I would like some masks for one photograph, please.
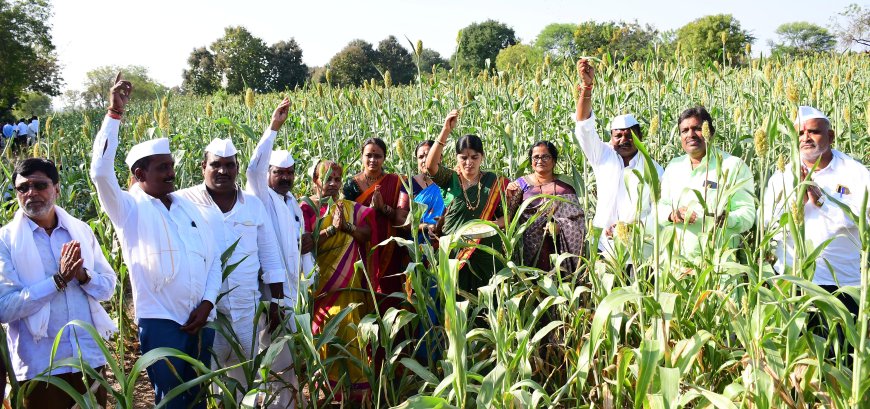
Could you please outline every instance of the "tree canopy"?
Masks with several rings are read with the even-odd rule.
[[[653,53],[653,41],[659,33],[650,25],[643,26],[635,22],[600,22],[588,21],[579,24],[574,32],[573,40],[576,48],[581,54],[599,57],[608,52],[614,59],[632,61],[642,59]]]
[[[268,68],[267,86],[270,91],[282,91],[302,86],[308,77],[308,67],[302,60],[302,49],[292,37],[289,41],[281,41],[270,46],[267,58]]]
[[[690,56],[703,62],[716,61],[725,61],[732,64],[743,63],[746,58],[744,50],[746,45],[752,43],[755,38],[747,31],[742,29],[739,21],[729,14],[720,14],[701,17],[683,26],[677,32],[677,41],[685,52]]]
[[[212,94],[221,88],[221,77],[213,55],[206,47],[200,47],[193,50],[187,61],[189,67],[183,71],[183,76],[182,89],[186,92],[190,92],[194,94],[201,95]]]
[[[396,37],[392,35],[379,42],[376,52],[376,65],[381,72],[389,71],[393,84],[408,84],[414,79],[416,72],[416,67],[409,51],[400,44]]]
[[[518,42],[513,29],[502,23],[492,20],[488,20],[481,23],[473,23],[461,30],[459,40],[459,46],[456,54],[456,58],[460,67],[475,70],[486,69],[486,62],[488,58],[493,65],[499,52],[503,49]]]
[[[244,27],[237,26],[225,28],[225,35],[210,45],[215,57],[215,62],[226,83],[226,90],[230,93],[240,93],[249,88],[259,92],[268,92],[267,77],[268,47],[262,39],[254,36]]]
[[[48,22],[51,15],[51,6],[47,0],[0,0],[0,61],[4,62],[0,66],[0,117],[8,117],[11,113],[11,109],[22,97],[27,90],[53,96],[59,95],[62,81]]]
[[[543,28],[535,39],[534,46],[543,52],[548,53],[558,59],[567,58],[573,60],[578,56],[577,45],[575,41],[575,32],[578,27],[576,24],[566,23],[552,23]]]
[[[343,49],[331,58],[329,65],[331,80],[334,84],[341,85],[352,85],[359,86],[364,81],[374,78],[380,78],[380,74],[375,65],[378,59],[377,53],[373,48],[371,44],[361,39],[357,39],[352,41]]]
[[[118,72],[122,73],[124,79],[131,81],[134,85],[131,99],[142,101],[153,100],[167,91],[166,87],[156,82],[149,75],[146,67],[135,66],[105,66],[99,67],[86,73],[85,89],[80,96],[81,100],[85,107],[91,108],[104,107],[108,106],[108,93],[114,84],[114,80]]]
[[[780,25],[776,30],[779,40],[778,42],[769,41],[773,54],[780,55],[784,54],[793,55],[804,55],[816,53],[829,52],[833,50],[836,44],[835,36],[831,34],[828,30],[820,26],[807,22],[792,22]]]
[[[502,49],[499,53],[496,59],[496,66],[499,71],[504,71],[512,69],[515,66],[523,67],[532,64],[537,64],[543,61],[543,52],[536,47],[524,44],[515,44]]]

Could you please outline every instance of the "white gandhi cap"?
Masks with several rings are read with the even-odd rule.
[[[276,150],[271,153],[269,165],[279,168],[289,168],[295,164],[294,158],[292,156],[288,151],[284,150]]]
[[[205,151],[212,153],[217,156],[225,158],[233,156],[239,153],[229,138],[223,139],[215,138],[206,146]]]
[[[158,138],[139,143],[131,148],[125,159],[128,169],[132,167],[138,160],[150,156],[160,154],[170,154],[169,140],[166,138]]]
[[[624,114],[612,118],[610,124],[610,130],[627,129],[639,124],[635,117],[631,114]]]
[[[805,122],[811,119],[821,119],[830,120],[827,116],[819,110],[813,107],[807,106],[799,106],[797,116],[794,121],[794,123],[802,126]]]

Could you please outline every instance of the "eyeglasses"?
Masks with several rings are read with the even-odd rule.
[[[537,155],[532,157],[532,161],[535,162],[549,162],[554,158],[550,155],[545,155],[537,156]]]
[[[35,189],[37,191],[42,191],[46,190],[49,186],[49,182],[35,182],[33,183],[24,183],[15,187],[16,191],[22,194],[28,193],[31,189]]]

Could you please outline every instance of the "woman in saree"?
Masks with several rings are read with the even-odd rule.
[[[567,253],[581,256],[586,232],[584,213],[576,195],[576,190],[568,178],[555,173],[555,167],[558,160],[558,150],[550,141],[537,141],[529,150],[529,161],[534,172],[519,178],[508,185],[507,194],[511,216],[515,215],[522,202],[539,195],[557,196],[560,200],[544,197],[533,200],[520,215],[520,223],[525,223],[536,215],[534,219],[523,233],[522,248],[517,261],[522,265],[539,268],[548,272],[553,268],[549,255]],[[564,261],[560,266],[567,272],[572,272],[576,269],[578,258],[572,257]]]
[[[438,230],[448,234],[458,231],[461,226],[472,220],[478,219],[492,221],[500,228],[504,227],[502,196],[509,180],[490,172],[481,171],[481,166],[485,155],[482,142],[478,136],[469,134],[458,139],[455,145],[457,165],[455,170],[439,165],[439,160],[448,138],[458,121],[458,110],[453,110],[447,116],[440,135],[430,150],[426,163],[427,171],[433,182],[453,196],[453,200],[448,204]],[[457,256],[461,263],[458,285],[459,289],[475,296],[479,287],[487,284],[492,276],[503,267],[494,256],[478,249],[476,245],[480,244],[492,247],[498,252],[500,245],[497,236],[479,239],[469,240],[468,246],[463,248]]]
[[[371,242],[372,247],[376,246],[367,266],[372,287],[377,295],[379,313],[383,314],[391,307],[398,308],[402,300],[389,295],[405,292],[406,278],[404,272],[408,259],[406,250],[393,241],[383,245],[378,245],[389,238],[400,235],[395,227],[405,224],[409,207],[409,198],[404,188],[402,178],[397,174],[385,172],[383,168],[386,156],[386,144],[379,138],[369,138],[362,145],[363,171],[347,179],[343,187],[344,198],[374,210],[374,222],[372,227]]]
[[[313,304],[312,327],[314,334],[320,333],[331,319],[352,303],[361,304],[343,319],[336,335],[353,358],[340,360],[333,363],[328,372],[329,381],[334,387],[343,376],[350,385],[350,391],[336,395],[342,397],[346,395],[356,401],[365,400],[371,388],[360,365],[368,365],[370,360],[367,353],[359,345],[355,328],[368,312],[361,306],[370,305],[365,277],[355,273],[354,265],[357,261],[365,260],[368,253],[374,220],[373,210],[360,204],[339,198],[343,169],[333,161],[323,160],[315,166],[312,179],[315,195],[300,202],[306,231],[316,236],[316,261],[319,269],[315,285],[316,290]],[[324,350],[320,351],[323,359],[340,353],[338,349]],[[313,209],[311,203],[319,207]]]
[[[425,205],[426,209],[422,215],[419,227],[418,242],[423,242],[427,240],[435,247],[437,244],[437,240],[436,229],[438,222],[444,214],[446,204],[452,200],[448,193],[443,190],[429,177],[426,166],[426,161],[431,148],[435,144],[435,140],[427,140],[418,144],[415,150],[415,157],[417,161],[419,173],[411,179],[414,202]],[[440,153],[436,159],[438,163],[442,162]]]

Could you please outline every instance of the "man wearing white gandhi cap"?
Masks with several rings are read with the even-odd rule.
[[[642,140],[641,126],[633,114],[624,114],[612,118],[609,126],[611,138],[609,144],[602,141],[595,128],[595,118],[591,108],[592,89],[594,85],[594,68],[585,60],[580,60],[577,67],[581,82],[579,95],[576,104],[576,112],[573,118],[576,122],[575,137],[595,175],[597,184],[597,203],[593,225],[605,232],[599,243],[599,251],[606,256],[616,256],[612,237],[615,224],[619,222],[629,223],[644,222],[652,210],[648,186],[641,183],[641,179],[637,174],[646,175],[649,170],[644,157],[640,154],[633,141],[632,133]],[[653,160],[653,165],[660,177],[664,169]]]
[[[271,221],[261,201],[255,196],[240,189],[236,183],[239,170],[237,150],[231,140],[215,138],[206,146],[202,163],[203,183],[180,191],[181,195],[201,206],[215,210],[221,215],[223,231],[215,231],[219,250],[223,252],[236,244],[226,264],[237,266],[225,279],[221,287],[222,297],[216,306],[218,311],[227,317],[231,323],[231,328],[220,328],[214,342],[215,368],[222,368],[252,359],[256,352],[255,335],[258,331],[259,323],[255,321],[256,310],[260,299],[259,279],[268,284],[283,283],[286,276],[286,269],[281,261]],[[240,367],[227,372],[247,390],[254,385],[246,385],[245,369]],[[232,345],[237,343],[242,348],[242,357],[233,351]]]
[[[276,239],[287,274],[283,284],[272,284],[263,289],[264,299],[270,300],[270,315],[283,310],[287,312],[287,317],[271,320],[270,324],[277,326],[281,320],[286,321],[286,328],[295,332],[295,320],[293,312],[297,302],[301,276],[311,274],[314,267],[314,261],[311,253],[313,242],[311,235],[305,232],[302,212],[296,198],[291,194],[296,175],[295,160],[287,150],[272,150],[276,136],[289,114],[289,99],[284,99],[275,109],[269,127],[264,133],[256,147],[246,172],[246,190],[257,196],[263,203],[275,229]],[[281,382],[269,382],[269,390],[277,395],[273,406],[282,408],[295,407],[294,402],[298,386],[288,344],[273,362],[272,371],[282,376]],[[261,350],[267,348],[279,331],[264,331],[260,332],[260,342]]]
[[[119,143],[119,127],[132,87],[131,82],[121,80],[120,72],[111,91],[111,104],[93,146],[90,174],[96,188],[101,207],[112,222],[117,232],[124,259],[130,275],[141,350],[143,354],[160,347],[175,348],[208,365],[211,360],[209,350],[214,339],[214,329],[204,327],[215,315],[213,310],[221,283],[220,252],[215,243],[211,225],[219,222],[217,214],[195,205],[174,191],[175,171],[168,139],[162,138],[143,142],[131,148],[125,160],[134,182],[128,191],[121,190],[115,171],[114,162]],[[159,403],[173,388],[196,377],[197,373],[191,365],[178,358],[169,358],[170,366],[162,360],[148,367],[147,371],[155,391],[155,403]],[[205,407],[205,403],[197,404],[200,388],[195,387],[167,402],[168,407]]]
[[[867,217],[867,210],[861,206],[870,186],[870,172],[864,165],[832,147],[836,135],[826,115],[817,109],[809,106],[800,106],[794,124],[799,133],[800,163],[789,163],[783,171],[776,171],[769,180],[764,195],[764,217],[766,228],[778,230],[777,260],[774,267],[779,273],[800,274],[793,271],[794,243],[788,226],[779,226],[780,216],[785,212],[789,212],[794,205],[803,206],[805,239],[815,247],[831,240],[816,258],[813,282],[832,293],[844,286],[859,286],[861,281],[861,245],[858,227],[850,216],[833,199],[845,205],[858,217]],[[858,304],[849,296],[842,292],[838,297],[851,312],[857,316]],[[797,197],[797,185],[806,179],[811,183],[802,197]]]

